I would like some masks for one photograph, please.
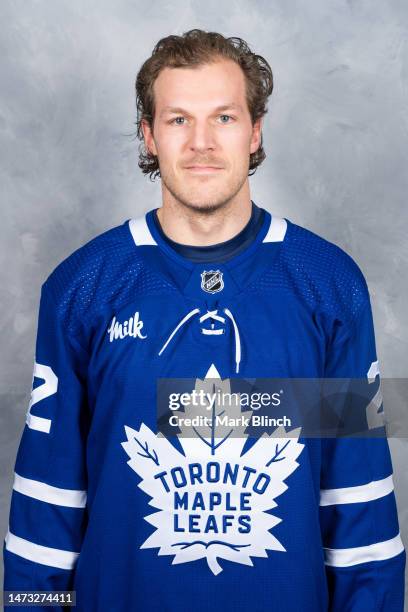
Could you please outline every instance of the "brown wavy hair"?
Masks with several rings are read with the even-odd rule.
[[[267,101],[273,90],[273,75],[270,65],[263,57],[252,52],[248,45],[243,39],[236,37],[227,38],[216,32],[208,32],[198,29],[192,29],[180,35],[170,35],[159,40],[153,50],[151,57],[146,60],[139,71],[135,81],[137,117],[136,123],[137,129],[137,137],[141,142],[139,146],[139,160],[138,164],[144,174],[150,174],[150,180],[154,180],[160,174],[158,158],[146,149],[141,123],[144,118],[152,128],[154,123],[155,113],[155,105],[153,89],[153,85],[161,70],[167,67],[173,68],[197,66],[213,62],[220,58],[227,58],[236,62],[243,70],[246,81],[246,98],[253,126],[255,121],[267,113]],[[262,143],[262,134],[259,149],[250,155],[249,176],[253,174],[266,156]]]

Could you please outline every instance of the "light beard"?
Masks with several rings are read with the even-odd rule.
[[[216,202],[207,202],[198,204],[177,198],[178,203],[190,211],[199,214],[203,216],[209,216],[216,212],[225,208],[230,202],[230,197],[229,199]]]
[[[186,209],[191,213],[206,217],[213,215],[213,214],[222,210],[227,210],[232,201],[241,189],[247,178],[247,176],[243,176],[241,182],[237,185],[235,190],[230,193],[225,197],[220,199],[214,198],[197,203],[189,200],[182,194],[174,190],[167,180],[161,175],[161,179],[167,189],[174,199],[177,205]]]

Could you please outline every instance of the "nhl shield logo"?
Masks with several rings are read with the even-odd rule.
[[[211,270],[209,271],[205,271],[201,273],[201,288],[205,291],[209,293],[213,293],[221,291],[224,287],[223,274],[220,270]]]

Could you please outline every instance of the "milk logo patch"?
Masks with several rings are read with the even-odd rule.
[[[220,270],[209,270],[201,273],[201,288],[205,291],[209,293],[213,293],[221,291],[224,287],[223,274]]]
[[[126,337],[130,337],[142,339],[146,339],[147,336],[142,334],[143,322],[140,318],[138,310],[130,318],[122,323],[117,321],[115,315],[112,319],[109,327],[107,331],[109,335],[109,341],[111,342],[118,339],[122,339]]]
[[[182,432],[178,434],[183,454],[162,435],[157,435],[143,423],[138,430],[125,425],[126,440],[120,443],[130,459],[126,462],[142,480],[136,485],[147,495],[145,520],[155,529],[141,545],[141,549],[158,548],[158,555],[171,555],[173,565],[191,562],[204,558],[214,577],[223,571],[222,560],[253,566],[253,557],[267,558],[267,550],[287,551],[273,534],[273,528],[282,520],[268,512],[277,506],[276,499],[288,489],[285,480],[299,465],[297,459],[305,445],[298,442],[301,427],[288,432],[281,426],[270,435],[264,432],[249,449],[242,453],[246,438],[243,427],[240,437],[225,435],[221,439],[209,425],[195,428],[197,436],[183,437]],[[213,364],[205,377],[220,377]],[[230,388],[229,379],[220,380],[220,385]],[[197,379],[195,389],[205,384],[205,380]],[[196,410],[192,409],[188,416],[195,417]],[[183,415],[190,409],[185,407]]]

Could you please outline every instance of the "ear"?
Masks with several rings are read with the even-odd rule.
[[[142,129],[144,138],[145,146],[148,152],[153,155],[157,156],[157,151],[154,140],[152,128],[146,119],[141,119],[141,125]]]
[[[262,130],[263,122],[263,117],[256,120],[252,128],[252,133],[250,145],[250,153],[255,153],[258,149],[261,143]]]

